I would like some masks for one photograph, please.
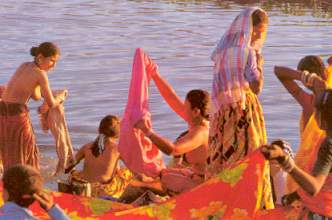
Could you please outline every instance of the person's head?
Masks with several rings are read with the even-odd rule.
[[[98,131],[99,132],[99,136],[98,137],[95,141],[91,150],[92,150],[93,155],[97,157],[102,153],[103,149],[103,143],[100,143],[100,141],[103,142],[103,138],[105,137],[108,138],[112,138],[116,139],[119,138],[120,132],[120,121],[118,117],[113,115],[107,115],[101,120]]]
[[[307,71],[311,73],[315,73],[323,79],[326,80],[327,78],[327,76],[325,70],[325,66],[323,60],[318,56],[310,55],[302,58],[299,62],[297,68],[297,70],[302,71]]]
[[[253,28],[252,30],[251,39],[251,45],[253,45],[256,41],[263,40],[265,37],[266,32],[268,24],[268,16],[266,12],[260,9],[256,9],[251,15]]]
[[[43,42],[37,47],[32,47],[30,51],[30,53],[34,58],[36,64],[41,70],[48,71],[53,68],[55,67],[56,63],[59,58],[60,54],[60,50],[54,43],[50,42]]]
[[[316,112],[315,113],[316,120],[319,126],[322,130],[331,131],[332,131],[332,89],[326,89],[316,94],[314,102]]]
[[[5,201],[13,202],[22,207],[27,207],[35,201],[32,197],[33,194],[42,190],[43,186],[43,181],[41,176],[39,172],[32,167],[27,165],[14,165],[6,170],[3,175],[2,180],[3,182],[4,192],[3,196]]]
[[[331,67],[332,63],[332,56],[330,56],[327,60],[328,65],[330,65]]]
[[[197,89],[188,92],[186,96],[185,104],[186,108],[186,113],[191,119],[198,118],[196,117],[202,118],[208,120],[209,116],[210,104],[210,96],[208,92],[203,90]]]

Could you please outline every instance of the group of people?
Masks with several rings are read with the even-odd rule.
[[[260,8],[253,7],[242,10],[221,38],[211,57],[214,63],[211,98],[207,91],[199,89],[189,91],[184,101],[177,95],[172,87],[160,74],[157,68],[150,69],[152,79],[169,106],[187,123],[188,130],[180,135],[176,141],[169,140],[152,129],[150,118],[143,117],[133,123],[133,128],[143,133],[146,139],[151,142],[162,152],[173,157],[172,167],[162,167],[158,176],[152,178],[129,169],[119,167],[119,162],[123,157],[119,150],[118,139],[120,135],[120,121],[117,116],[107,115],[100,122],[98,137],[92,142],[85,144],[67,164],[69,171],[80,161],[84,159],[83,171],[73,171],[70,180],[92,183],[96,189],[92,195],[100,197],[110,196],[122,202],[137,202],[145,193],[171,196],[186,192],[222,171],[223,169],[259,149],[270,163],[272,173],[267,172],[264,177],[263,192],[263,204],[266,209],[272,208],[283,201],[289,201],[287,195],[282,200],[280,195],[287,192],[302,200],[307,216],[332,217],[332,207],[328,197],[332,190],[331,178],[332,156],[332,90],[328,89],[330,83],[327,69],[319,56],[307,56],[299,62],[297,70],[286,67],[276,66],[274,70],[277,77],[302,108],[301,123],[301,145],[294,161],[288,142],[278,140],[268,144],[262,107],[257,96],[262,91],[264,77],[263,70],[264,59],[261,54],[268,25],[268,14]],[[49,85],[47,74],[55,65],[60,55],[60,49],[52,43],[46,42],[30,49],[35,61],[24,63],[19,67],[6,86],[0,101],[0,148],[2,161],[5,172],[3,176],[4,188],[7,193],[6,204],[0,210],[0,215],[8,212],[8,206],[20,206],[26,208],[33,200],[37,200],[51,214],[55,209],[61,217],[53,219],[66,219],[65,215],[61,211],[41,189],[42,185],[39,180],[39,154],[30,120],[27,104],[31,98],[37,100],[44,98],[48,107],[52,109],[63,102],[63,98],[54,96]],[[38,178],[34,183],[39,185],[29,191],[12,189],[15,182],[21,182],[16,178]],[[289,176],[286,184],[277,187],[274,177],[277,172],[272,167],[282,168]],[[13,172],[23,172],[22,177],[12,176]],[[158,201],[158,197],[152,197],[151,201]],[[313,133],[314,139],[307,138]]]

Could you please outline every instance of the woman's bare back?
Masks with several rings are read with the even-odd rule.
[[[2,96],[2,100],[6,102],[26,104],[29,100],[31,96],[35,96],[36,92],[40,94],[39,85],[38,87],[41,74],[45,74],[35,66],[34,62],[26,62],[21,65],[16,71],[9,81],[4,92]]]
[[[105,182],[109,181],[112,177],[113,173],[117,167],[119,155],[116,144],[108,141],[105,144],[105,149],[102,154],[101,154],[97,157],[94,156],[91,151],[92,143],[84,149],[84,156],[85,158],[83,171],[81,173],[81,177],[86,180],[90,182]]]

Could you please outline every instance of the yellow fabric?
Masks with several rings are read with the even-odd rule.
[[[262,145],[267,143],[267,139],[265,125],[262,108],[256,95],[249,90],[246,89],[245,110],[240,103],[221,107],[219,111],[215,113],[210,121],[209,148],[207,163],[206,177],[209,178],[219,173],[226,167],[240,160],[247,155],[258,149]],[[265,172],[263,175],[263,188],[262,203],[267,209],[274,208],[270,178],[269,164],[267,162]]]
[[[133,174],[131,171],[126,168],[121,168],[120,170],[116,171],[110,183],[105,184],[96,182],[94,183],[90,183],[91,185],[91,196],[93,197],[97,197],[110,196],[114,198],[119,198],[122,194],[132,178],[133,178]],[[73,181],[88,182],[80,177],[78,172],[73,172],[71,175],[71,181]]]
[[[313,113],[310,118],[306,126],[303,131],[300,131],[300,136],[301,140],[295,159],[295,164],[302,169],[306,170],[312,166],[313,161],[315,161],[316,156],[319,146],[325,137],[325,131],[322,131],[317,124]],[[291,176],[287,176],[287,192],[289,193],[294,191],[298,188],[298,184],[293,180]],[[332,66],[327,68],[327,84],[329,88],[332,88]],[[300,124],[303,123],[303,116],[300,119]]]

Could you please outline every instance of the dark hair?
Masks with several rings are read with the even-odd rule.
[[[253,26],[260,25],[258,24],[264,23],[268,23],[268,18],[267,13],[260,9],[258,9],[254,11],[251,16],[252,16],[252,17]]]
[[[120,133],[120,121],[118,117],[111,115],[107,115],[101,120],[98,131],[100,134],[104,134],[107,138],[108,137],[118,138]],[[92,154],[96,157],[98,157],[100,154],[98,147],[99,135],[94,142],[92,148],[91,147]]]
[[[191,109],[198,108],[200,111],[202,117],[206,119],[210,118],[209,117],[210,103],[210,96],[208,92],[203,90],[197,89],[196,90],[192,90],[188,92],[186,96],[186,100],[188,100],[191,106]]]
[[[299,62],[297,68],[299,71],[303,71],[305,70],[311,73],[315,73],[319,75],[320,76],[324,76],[325,70],[325,66],[323,60],[318,56],[310,55],[302,58]]]
[[[54,43],[50,42],[43,42],[37,47],[32,47],[30,50],[30,54],[35,57],[41,54],[45,57],[49,57],[53,56],[58,55],[60,54],[60,50]]]
[[[327,125],[327,129],[330,130],[332,129],[332,89],[327,89],[323,91],[321,95],[316,95],[315,106],[315,107],[321,114],[323,119],[326,123]]]
[[[2,180],[4,185],[3,185],[7,192],[8,192],[9,198],[8,200],[14,202],[18,205],[22,207],[27,207],[34,202],[34,198],[22,198],[23,195],[28,195],[32,196],[32,194],[41,190],[43,185],[43,181],[41,177],[39,172],[30,166],[24,165],[15,165],[5,170]]]
[[[328,64],[331,65],[332,65],[332,56],[330,56],[327,60]]]

